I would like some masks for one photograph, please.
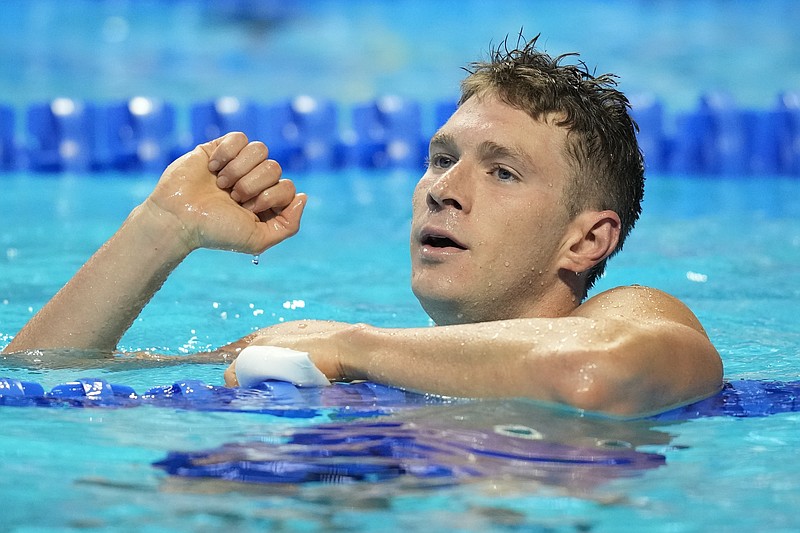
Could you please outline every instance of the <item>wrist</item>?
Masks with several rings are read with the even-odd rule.
[[[193,242],[190,232],[177,216],[169,212],[162,210],[148,199],[133,210],[122,227],[134,233],[140,244],[139,251],[145,251],[150,250],[161,258],[163,262],[180,262],[198,247]]]
[[[375,354],[377,328],[367,324],[360,323],[349,326],[344,332],[338,350],[338,365],[340,374],[344,380],[368,380],[375,379],[370,370]]]

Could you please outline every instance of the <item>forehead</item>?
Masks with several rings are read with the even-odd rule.
[[[534,154],[542,151],[563,157],[565,155],[568,130],[564,127],[556,125],[559,117],[555,114],[548,114],[539,119],[535,119],[523,111],[507,104],[494,95],[474,95],[461,105],[439,132],[456,138],[467,145],[470,141],[481,142],[488,140],[495,143],[511,145]]]

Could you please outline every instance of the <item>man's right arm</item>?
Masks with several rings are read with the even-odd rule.
[[[200,146],[171,164],[165,171],[152,194],[130,214],[122,226],[16,336],[3,352],[13,352],[35,349],[77,348],[112,352],[121,337],[169,275],[190,252],[198,248],[214,248],[256,254],[297,233],[306,197],[296,194],[292,182],[280,179],[281,171],[276,162],[267,160],[267,149],[262,143],[250,143],[242,133],[229,135]]]

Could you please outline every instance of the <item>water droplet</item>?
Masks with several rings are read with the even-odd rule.
[[[510,262],[508,261],[507,261],[504,263],[505,267],[509,267],[510,266]]]
[[[254,255],[252,260],[252,264],[255,265],[259,265],[260,255]]]

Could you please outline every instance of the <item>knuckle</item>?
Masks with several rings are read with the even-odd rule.
[[[291,180],[285,179],[279,181],[281,185],[286,191],[288,194],[289,192],[292,197],[294,196],[296,192],[296,188],[294,184]]]
[[[271,159],[267,159],[264,163],[266,169],[271,172],[278,174],[276,175],[281,175],[282,171],[282,167],[281,167],[280,163],[275,160]]]
[[[243,152],[247,154],[248,159],[253,162],[250,164],[259,164],[265,160],[266,160],[268,152],[266,146],[263,142],[259,141],[253,141],[248,144],[246,148]]]
[[[236,184],[233,189],[242,195],[248,196],[246,197],[252,196],[255,192],[255,187],[247,180],[241,178]]]
[[[228,134],[228,138],[235,142],[240,143],[244,143],[245,145],[248,141],[247,137],[243,132],[239,131],[235,131]]]
[[[266,145],[261,141],[250,141],[248,145],[252,148],[251,149],[266,153],[267,149]]]

